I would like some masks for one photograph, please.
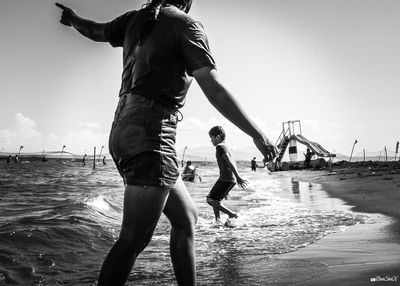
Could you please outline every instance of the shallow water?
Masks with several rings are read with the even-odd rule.
[[[0,161],[0,285],[92,285],[97,277],[102,261],[118,235],[122,213],[123,185],[118,173],[111,162],[107,166],[99,165],[95,170],[78,162],[63,162],[55,160],[44,164],[34,161],[8,165]],[[343,230],[347,227],[364,221],[365,215],[352,212],[341,200],[329,198],[319,185],[293,181],[288,177],[269,175],[264,169],[255,173],[250,171],[248,166],[239,166],[239,171],[250,183],[246,190],[236,188],[231,193],[230,199],[223,202],[239,214],[235,228],[213,228],[213,211],[205,202],[205,197],[217,178],[217,167],[213,164],[199,167],[203,182],[190,183],[186,185],[199,211],[196,239],[197,266],[199,285],[262,285],[266,281],[279,286],[279,273],[285,267],[279,259],[280,254],[290,252],[314,242],[329,233]],[[139,257],[132,272],[127,285],[176,285],[169,256],[169,224],[164,215],[160,220],[151,243]]]

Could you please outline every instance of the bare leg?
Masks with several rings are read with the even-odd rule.
[[[194,244],[195,226],[197,219],[197,213],[193,202],[180,176],[174,187],[170,190],[170,194],[164,210],[165,215],[169,218],[172,227],[171,230],[170,247],[171,257],[178,285],[196,285],[196,277],[195,254]]]
[[[216,220],[219,219],[219,211],[220,211],[228,215],[230,219],[231,218],[237,218],[237,214],[235,213],[224,205],[219,201],[211,199],[212,198],[207,198],[207,203],[211,206],[213,207]],[[217,218],[217,214],[218,212],[218,216]]]
[[[103,263],[98,282],[98,286],[106,286],[110,285],[114,286],[123,285],[129,276],[130,272],[137,257],[149,243],[152,237],[154,230],[163,210],[168,198],[169,190],[153,186],[135,186],[127,185],[125,190],[123,220],[119,238],[111,249]]]
[[[218,221],[220,220],[220,212],[218,208],[213,207],[214,214],[215,216],[215,220]]]

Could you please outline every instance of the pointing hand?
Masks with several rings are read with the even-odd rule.
[[[71,22],[74,16],[78,15],[77,14],[74,10],[59,3],[55,3],[55,5],[61,9],[62,9],[62,13],[61,17],[60,22],[61,23],[67,26],[71,26],[72,25]]]

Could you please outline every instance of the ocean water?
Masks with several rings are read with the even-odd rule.
[[[18,164],[7,165],[4,160],[0,162],[0,285],[93,285],[104,258],[118,236],[122,216],[123,184],[112,162],[105,166],[98,164],[95,170],[89,165],[84,166],[79,162],[54,160],[46,163],[23,161]],[[274,285],[281,285],[278,277],[285,267],[279,259],[280,255],[307,246],[331,232],[343,231],[350,226],[365,221],[365,215],[353,212],[339,200],[328,197],[320,185],[294,181],[288,175],[270,174],[261,168],[255,173],[250,171],[249,166],[239,166],[239,171],[250,183],[246,190],[235,188],[225,203],[239,214],[235,228],[213,228],[213,212],[204,199],[218,176],[218,168],[213,164],[199,166],[203,182],[185,183],[198,209],[199,218],[196,230],[196,245],[198,280],[200,285]],[[169,255],[169,221],[162,215],[152,241],[138,259],[126,285],[176,285]]]

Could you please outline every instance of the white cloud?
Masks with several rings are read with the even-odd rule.
[[[27,148],[33,150],[38,148],[42,141],[42,134],[36,130],[36,122],[20,113],[16,113],[14,117],[15,121],[15,129],[11,130],[5,129],[0,131],[0,144],[2,149],[6,151],[14,152],[19,150],[19,146],[30,146]]]
[[[45,135],[38,131],[36,122],[32,119],[25,116],[21,113],[17,113],[14,118],[15,120],[15,127],[13,130],[5,129],[0,131],[0,147],[3,152],[16,152],[19,150],[19,146],[24,146],[23,152],[40,152],[44,149],[47,151],[57,151],[61,150],[63,145],[67,146],[64,150],[74,153],[82,154],[84,152],[93,153],[93,146],[97,146],[98,153],[102,145],[105,147],[104,152],[108,152],[108,133],[104,134],[97,131],[99,124],[92,122],[85,122],[78,124],[77,128],[64,134],[58,134],[52,133]]]
[[[17,113],[14,118],[16,122],[16,133],[18,137],[26,139],[37,139],[41,137],[41,133],[36,130],[36,125],[37,125],[35,121],[27,117],[26,117],[21,113]]]
[[[2,130],[0,130],[0,144],[2,148],[2,149],[6,150],[7,148],[7,146],[9,146],[15,141],[16,137],[16,133],[14,133],[6,129]]]
[[[97,148],[96,151],[99,152],[102,145],[108,150],[108,139],[109,133],[99,133],[89,129],[79,129],[72,131],[68,132],[66,135],[62,136],[61,140],[63,141],[62,145],[67,145],[66,150],[71,152],[80,154],[85,153],[93,153],[93,149],[96,145]]]
[[[191,117],[187,118],[186,117],[183,121],[178,124],[178,128],[181,130],[189,130],[202,131],[206,130],[206,128],[202,121],[199,120],[199,119]]]

